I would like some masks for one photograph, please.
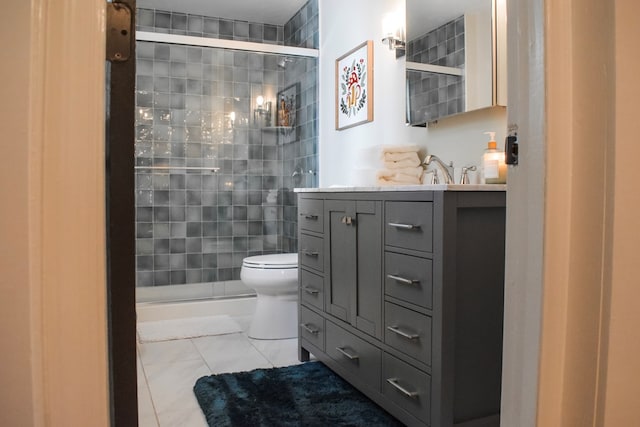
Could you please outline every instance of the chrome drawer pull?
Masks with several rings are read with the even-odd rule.
[[[300,326],[308,332],[312,334],[316,335],[320,332],[318,331],[320,330],[311,328],[308,324],[304,323],[300,324]]]
[[[348,352],[344,349],[340,347],[336,347],[336,351],[337,350],[346,357],[351,360],[355,360],[359,359],[359,356],[355,354],[352,354]]]
[[[401,336],[410,340],[418,339],[419,338],[419,334],[413,334],[406,332],[405,332],[394,326],[388,326],[387,329]]]
[[[403,278],[403,277],[390,274],[388,274],[387,277],[388,278],[404,284],[408,284],[411,285],[416,284],[420,282],[419,280],[415,280]]]
[[[307,287],[302,288],[309,294],[313,295],[317,295],[319,292],[320,291],[313,288]]]
[[[397,223],[388,223],[389,226],[400,229],[408,229],[406,230],[419,229],[420,227],[420,225],[407,224]]]
[[[310,214],[300,213],[299,215],[302,217],[306,218],[304,219],[314,220],[318,219],[318,215]]]
[[[304,250],[302,251],[305,256],[314,257],[318,257],[320,253],[313,251]]]
[[[410,391],[398,384],[397,379],[398,378],[390,378],[386,379],[387,382],[398,390],[405,395],[411,398],[415,399],[418,397],[419,393],[415,391]]]

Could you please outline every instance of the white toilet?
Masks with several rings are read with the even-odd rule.
[[[286,253],[282,254],[264,255],[248,257],[243,260],[240,277],[243,283],[248,287],[255,290],[257,295],[256,308],[248,333],[249,337],[257,339],[275,339],[296,338],[298,334],[298,310],[297,306],[298,294],[298,253]]]

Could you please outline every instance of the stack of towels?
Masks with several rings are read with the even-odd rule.
[[[377,181],[378,185],[408,185],[421,184],[424,170],[421,165],[421,162],[418,153],[420,147],[416,145],[400,145],[396,146],[382,146],[382,157],[384,168],[377,172]]]

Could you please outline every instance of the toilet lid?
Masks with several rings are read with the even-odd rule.
[[[298,268],[298,253],[286,253],[284,254],[261,255],[244,258],[243,263],[243,267],[266,269],[275,269]]]

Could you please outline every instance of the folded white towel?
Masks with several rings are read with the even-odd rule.
[[[409,167],[411,168],[391,169],[386,169],[378,171],[377,176],[377,182],[382,185],[407,184],[421,184],[423,173],[423,167]]]
[[[415,166],[420,165],[420,159],[417,152],[405,152],[401,153],[383,153],[383,160],[386,162],[393,162],[409,160],[417,162]]]
[[[382,153],[383,155],[387,153],[397,153],[414,152],[418,152],[420,148],[418,145],[389,145],[387,146],[383,146],[382,149]]]
[[[394,169],[409,168],[416,167],[420,166],[420,161],[416,153],[411,153],[415,157],[407,158],[402,160],[396,161],[384,161],[384,167],[388,169]]]
[[[378,171],[378,176],[388,176],[403,175],[407,175],[417,177],[421,177],[424,171],[424,169],[420,166],[416,167],[410,167],[395,169],[383,169]]]

